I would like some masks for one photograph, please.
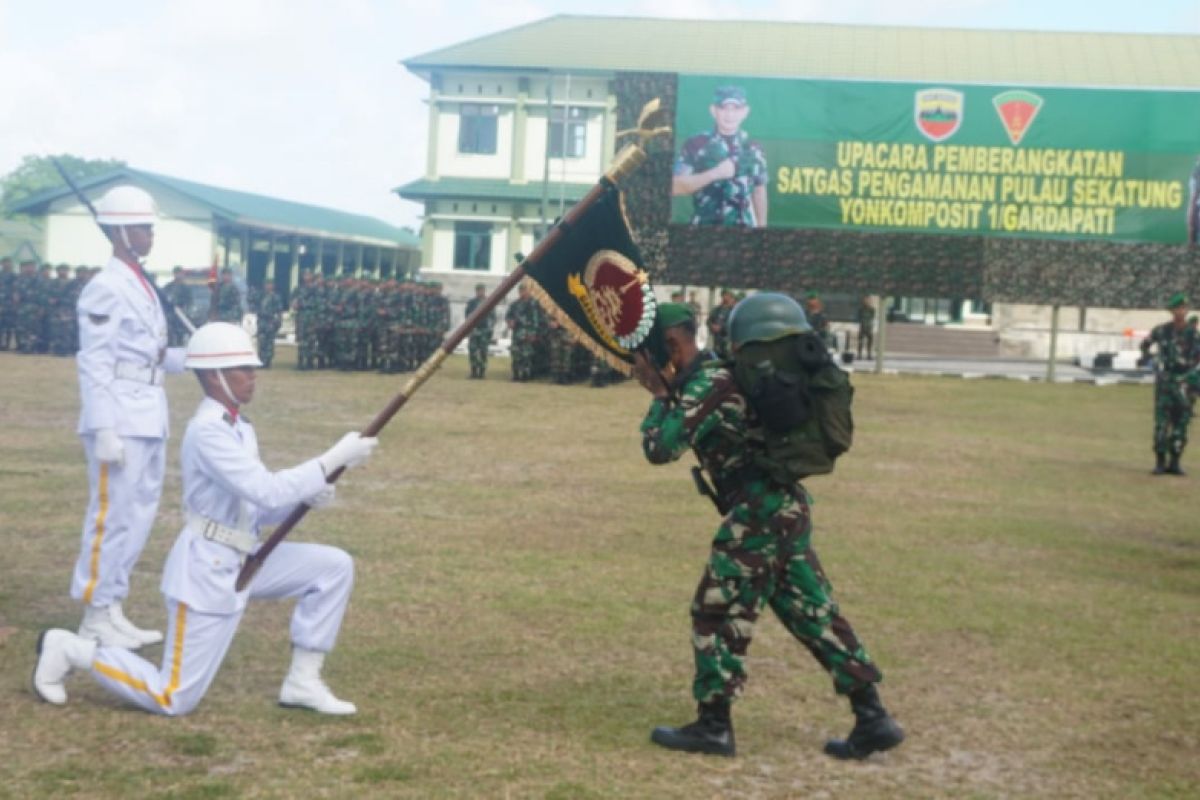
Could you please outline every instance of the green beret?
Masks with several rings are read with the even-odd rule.
[[[657,317],[662,328],[665,329],[677,326],[694,320],[693,312],[687,305],[679,303],[662,303],[658,305]]]
[[[815,290],[811,290],[806,293],[805,297],[808,299],[820,299],[819,293]]]
[[[1166,308],[1170,309],[1174,309],[1181,306],[1187,306],[1189,303],[1187,295],[1183,292],[1177,292],[1170,297],[1167,302]]]

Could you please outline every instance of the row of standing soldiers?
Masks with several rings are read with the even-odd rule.
[[[506,323],[511,332],[511,350],[512,380],[522,383],[545,375],[556,383],[565,385],[589,377],[593,386],[603,386],[621,379],[622,375],[573,339],[564,325],[547,313],[531,294],[531,288],[525,284],[518,288],[519,298],[510,304],[505,317]],[[472,377],[482,377],[486,357],[477,371],[477,355],[472,351]],[[483,289],[482,284],[477,289],[476,301],[481,301]]]
[[[46,353],[62,356],[74,355],[78,349],[78,332],[75,307],[79,295],[96,270],[82,266],[75,269],[71,277],[71,267],[62,263],[56,267],[44,263],[40,268],[32,261],[23,261],[16,272],[11,258],[0,259],[0,351],[13,349],[21,353]]]
[[[375,370],[391,373],[413,370],[434,352],[450,328],[449,304],[439,283],[402,282],[392,278],[380,282],[350,277],[325,278],[317,273],[306,271],[293,299],[298,350],[297,369]]]

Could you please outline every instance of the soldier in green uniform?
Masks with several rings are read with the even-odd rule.
[[[1153,474],[1184,475],[1180,460],[1187,443],[1187,430],[1192,416],[1196,394],[1200,392],[1200,337],[1196,328],[1187,323],[1188,299],[1181,291],[1170,298],[1167,304],[1173,319],[1155,327],[1141,344],[1144,360],[1149,360],[1151,347],[1157,347],[1154,416],[1155,420],[1153,444],[1156,460]]]
[[[242,322],[243,310],[241,294],[233,280],[233,270],[229,267],[225,267],[221,271],[217,300],[218,306],[218,320],[240,326]]]
[[[534,347],[537,341],[540,316],[536,300],[532,297],[528,286],[523,283],[518,290],[518,299],[510,304],[505,317],[507,325],[511,333],[512,380],[522,382],[532,379],[534,367]]]
[[[36,344],[35,353],[44,354],[50,353],[52,305],[55,288],[54,268],[49,262],[41,264],[37,272],[36,292],[38,299],[36,306]]]
[[[257,342],[259,358],[264,368],[269,368],[273,359],[275,339],[282,324],[283,303],[279,295],[275,293],[273,280],[267,280],[261,293],[258,298],[257,309]]]
[[[5,256],[0,262],[0,350],[7,351],[12,346],[15,321],[15,304],[13,299],[14,287],[16,276],[12,259]]]
[[[721,293],[721,303],[708,314],[707,324],[709,338],[708,347],[720,358],[727,358],[729,354],[727,322],[736,301],[733,291],[725,288]]]
[[[766,227],[768,213],[766,158],[761,147],[740,128],[750,111],[744,90],[737,86],[723,86],[716,89],[709,109],[714,121],[714,129],[685,139],[675,163],[671,194],[678,196],[692,195],[694,211],[690,224],[756,227]]]
[[[173,268],[173,278],[163,289],[163,294],[171,304],[182,312],[186,314],[190,304],[190,291],[184,280],[184,270],[180,265]],[[168,331],[169,347],[175,347],[182,346],[187,339],[188,331],[175,313],[166,312]]]
[[[565,327],[557,320],[550,317],[547,324],[547,334],[549,357],[550,378],[557,384],[564,385],[571,383],[572,358],[574,347],[574,342]]]
[[[480,320],[479,324],[470,333],[468,341],[468,350],[470,366],[470,377],[474,379],[481,379],[485,377],[488,355],[488,349],[493,336],[496,312],[492,311]],[[475,287],[475,296],[468,301],[465,312],[468,318],[486,299],[487,284],[479,283]]]
[[[863,296],[857,315],[858,329],[857,340],[857,355],[858,359],[863,359],[864,341],[866,345],[866,358],[871,359],[873,355],[873,341],[876,322],[876,310],[870,298]]]
[[[14,327],[17,352],[25,354],[37,352],[39,329],[39,306],[41,302],[36,263],[31,260],[27,260],[20,263],[20,271],[16,277],[13,288],[14,318]]]
[[[56,268],[56,278],[50,282],[46,296],[47,334],[49,353],[58,356],[74,355],[78,347],[77,336],[73,338],[74,328],[72,321],[75,317],[75,308],[72,299],[72,280],[70,274],[70,265],[60,263]]]
[[[692,449],[712,482],[723,518],[716,531],[708,563],[699,583],[691,606],[695,672],[692,690],[698,705],[698,720],[680,727],[661,727],[654,730],[651,741],[670,749],[733,756],[736,749],[730,707],[747,681],[744,660],[760,613],[768,605],[787,629],[831,676],[836,692],[848,696],[857,722],[847,739],[827,742],[824,752],[838,758],[858,758],[899,745],[904,734],[882,706],[875,685],[883,678],[831,596],[831,586],[811,545],[812,527],[809,495],[799,483],[784,485],[770,474],[761,423],[746,398],[740,393],[729,365],[707,360],[695,342],[695,322],[686,306],[663,304],[658,313],[670,359],[671,385],[667,385],[641,352],[637,357],[636,378],[655,397],[641,425],[645,457],[653,464],[667,464]],[[736,307],[730,323],[733,350],[752,341],[771,341],[809,331],[802,308],[781,294],[758,294]]]
[[[75,276],[69,284],[67,305],[70,310],[69,321],[69,340],[72,344],[72,353],[77,352],[79,347],[79,333],[76,307],[80,296],[91,277],[91,273],[87,267],[80,266],[75,268]]]
[[[297,370],[315,369],[318,348],[317,329],[317,309],[319,289],[316,284],[316,273],[310,270],[302,271],[300,284],[295,291],[292,301],[292,307],[295,315],[297,350]]]
[[[348,371],[354,367],[355,347],[358,326],[358,298],[349,276],[341,275],[336,281],[336,290],[330,296],[330,317],[333,329],[333,343],[331,365],[339,370]]]

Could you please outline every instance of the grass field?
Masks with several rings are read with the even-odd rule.
[[[607,389],[510,384],[501,359],[486,382],[467,381],[465,359],[453,358],[386,430],[379,456],[340,484],[337,506],[308,516],[296,538],[339,544],[357,558],[357,584],[349,615],[326,673],[336,692],[359,705],[357,718],[333,719],[279,709],[273,702],[289,659],[286,603],[253,605],[210,694],[191,717],[164,720],[118,705],[83,675],[72,678],[65,709],[37,703],[27,686],[38,629],[78,624],[79,611],[66,594],[87,490],[80,446],[73,432],[78,401],[72,361],[0,354],[0,797],[170,797],[803,798],[1200,797],[1200,696],[1193,679],[1200,650],[1200,478],[1150,478],[1150,388],[856,376],[857,442],[833,476],[813,480],[816,545],[846,613],[885,672],[883,697],[910,735],[902,748],[864,763],[834,763],[819,752],[825,738],[849,730],[850,715],[810,656],[765,616],[749,657],[750,685],[734,711],[741,755],[733,761],[667,753],[647,741],[652,725],[691,719],[688,605],[717,517],[691,486],[686,463],[653,468],[641,458],[637,429],[646,398],[634,384]],[[268,465],[282,468],[322,451],[346,430],[364,426],[404,377],[294,372],[285,348],[281,367],[262,374],[252,416]],[[174,435],[158,524],[133,580],[132,618],[164,626],[157,574],[180,525],[179,437],[200,393],[190,375],[169,380]]]

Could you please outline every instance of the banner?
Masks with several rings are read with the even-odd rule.
[[[1200,233],[1200,92],[865,82],[680,75],[678,82],[675,161],[671,183],[673,224],[751,227],[814,228],[1195,244]]]

